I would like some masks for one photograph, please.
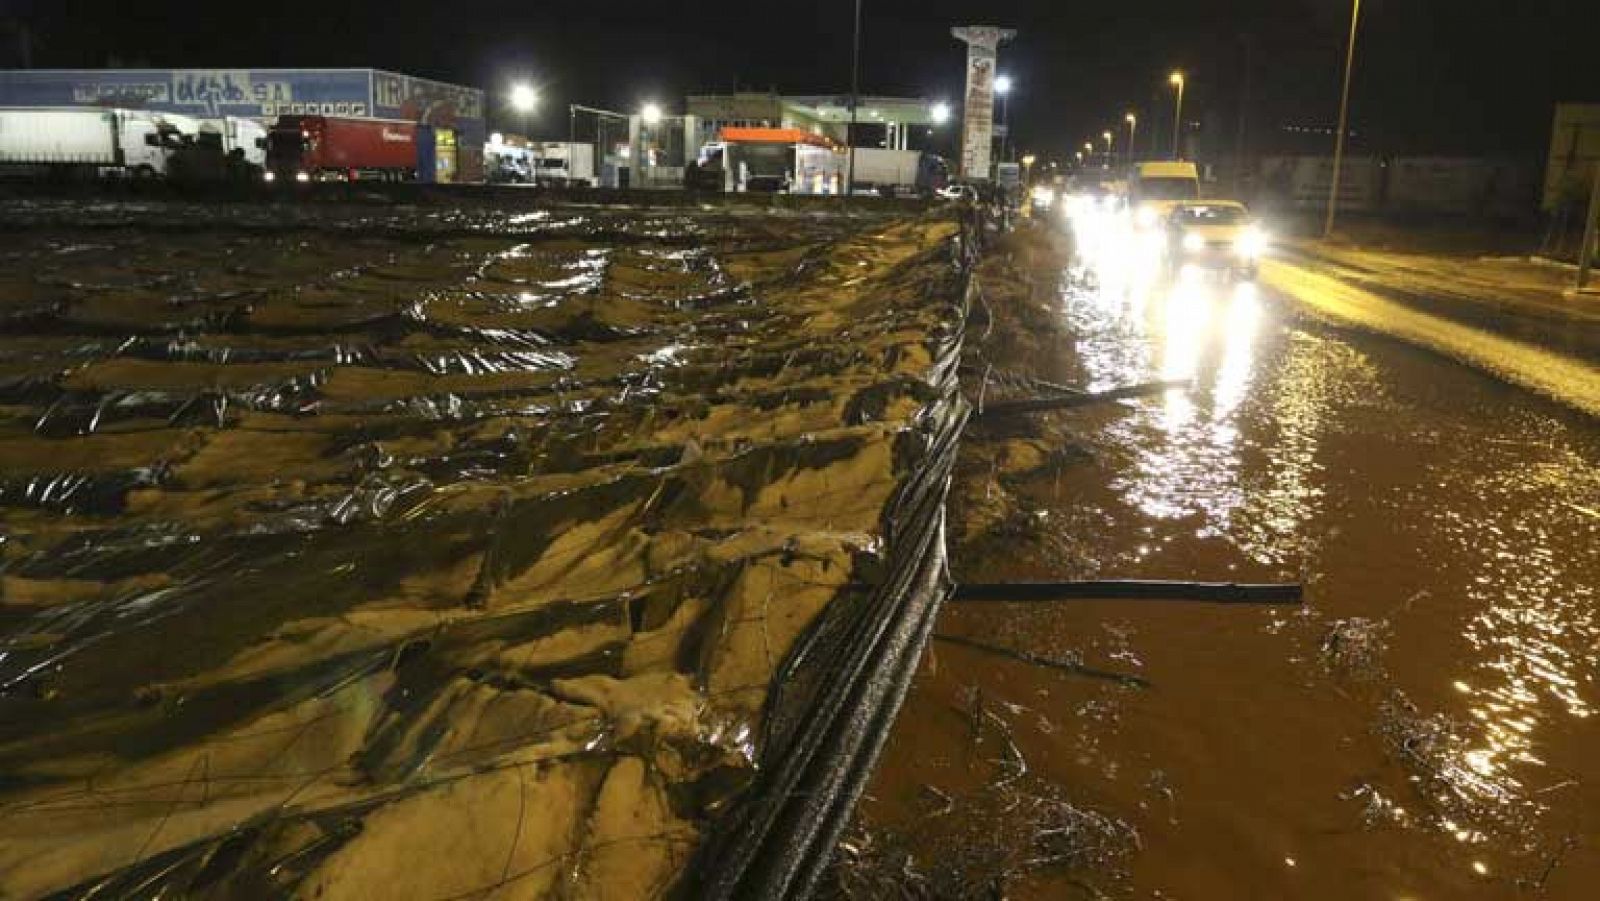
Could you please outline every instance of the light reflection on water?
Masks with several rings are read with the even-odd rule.
[[[1370,516],[1373,508],[1417,520],[1417,547],[1377,549],[1378,566],[1438,569],[1435,583],[1449,605],[1432,636],[1414,628],[1411,668],[1433,682],[1427,692],[1410,687],[1428,710],[1443,710],[1449,734],[1431,747],[1433,769],[1422,776],[1459,805],[1439,807],[1431,823],[1464,844],[1484,842],[1486,827],[1516,825],[1562,800],[1551,788],[1600,778],[1600,752],[1574,736],[1574,723],[1591,718],[1600,642],[1600,516],[1600,474],[1592,436],[1562,426],[1545,412],[1527,413],[1523,398],[1417,407],[1427,387],[1399,383],[1352,342],[1284,326],[1253,284],[1190,269],[1163,279],[1156,250],[1114,223],[1102,222],[1079,234],[1078,259],[1063,284],[1065,316],[1090,387],[1100,389],[1158,378],[1192,380],[1192,388],[1130,403],[1131,412],[1107,425],[1108,440],[1131,455],[1114,487],[1131,506],[1155,520],[1181,521],[1202,537],[1218,536],[1280,575],[1327,566],[1321,545],[1342,528],[1358,528],[1326,493],[1377,491],[1362,484],[1364,461],[1344,472],[1328,472],[1332,444],[1373,456],[1369,464],[1415,481],[1392,501],[1367,499],[1349,508]],[[1382,454],[1412,455],[1396,465],[1376,458]],[[1470,375],[1455,381],[1481,391]],[[1553,753],[1566,768],[1548,765]]]

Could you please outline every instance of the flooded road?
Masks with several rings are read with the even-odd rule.
[[[1161,378],[1193,379],[1193,388],[969,433],[953,511],[956,579],[1144,578],[1306,582],[1306,605],[1274,608],[1167,602],[952,603],[892,737],[861,820],[878,843],[910,854],[930,885],[951,895],[998,887],[1010,898],[1129,895],[1168,898],[1283,897],[1308,898],[1586,897],[1600,878],[1600,693],[1600,430],[1593,422],[1424,351],[1303,321],[1276,295],[1208,272],[1167,275],[1128,235],[1099,223],[1081,232],[1075,256],[1039,264],[1011,328],[1053,335],[1031,343],[1032,356],[980,346],[980,365],[1098,389]],[[1031,835],[993,829],[1064,792],[1077,816],[1066,826],[1043,817]],[[1076,666],[1066,673],[947,639],[953,636]],[[940,859],[993,871],[988,883],[940,877]]]

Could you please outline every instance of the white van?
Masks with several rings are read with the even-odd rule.
[[[1129,207],[1132,211],[1136,227],[1143,229],[1158,228],[1178,205],[1200,199],[1200,185],[1197,167],[1193,162],[1173,161],[1150,161],[1137,163],[1129,187]]]

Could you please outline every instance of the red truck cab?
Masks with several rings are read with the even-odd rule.
[[[366,180],[407,181],[416,179],[418,163],[417,126],[410,121],[363,119],[305,115],[285,115],[279,117],[267,136],[266,180],[282,182],[304,182],[324,180]]]

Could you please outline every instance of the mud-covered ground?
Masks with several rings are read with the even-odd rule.
[[[883,509],[917,457],[907,436],[929,399],[930,341],[947,332],[961,283],[952,265],[950,220],[554,208],[525,210],[7,201],[0,221],[0,896],[25,898],[68,889],[105,896],[398,898],[657,897],[679,880],[707,829],[752,779],[773,671],[825,605],[851,603],[884,558]]]
[[[1133,578],[1304,582],[1304,606],[1274,607],[1150,601],[958,602],[948,604],[854,828],[839,850],[832,889],[846,898],[1320,898],[1591,897],[1600,872],[1600,671],[1600,429],[1580,415],[1420,349],[1312,322],[1270,289],[1195,271],[1164,278],[1108,229],[1087,226],[1077,242],[1040,230],[1015,235],[985,260],[962,372],[969,400],[1049,395],[1057,384],[1097,390],[1157,379],[1191,379],[1191,386],[1115,403],[1023,417],[978,417],[965,433],[951,500],[952,570],[958,581]]]

